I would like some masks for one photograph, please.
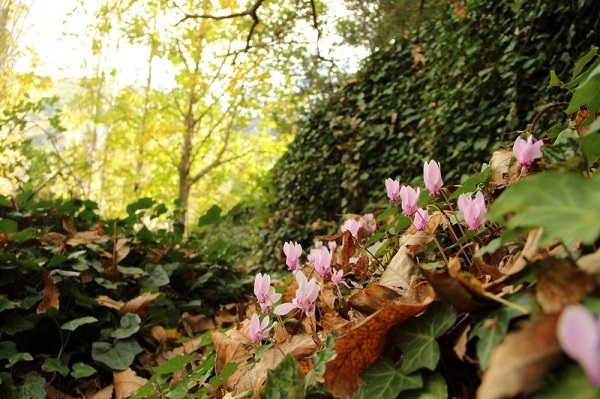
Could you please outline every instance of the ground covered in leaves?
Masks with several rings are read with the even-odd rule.
[[[445,181],[437,196],[423,189],[418,197],[418,207],[428,211],[427,224],[419,225],[395,202],[369,215],[350,217],[357,225],[332,236],[316,237],[316,247],[335,242],[330,267],[342,271],[344,285],[302,255],[297,271],[271,272],[271,283],[283,302],[299,305],[297,310],[278,316],[277,307],[262,310],[250,290],[255,274],[227,262],[227,252],[237,248],[206,236],[193,245],[179,237],[176,224],[150,229],[165,220],[176,220],[163,206],[145,198],[127,208],[129,217],[109,222],[99,220],[93,203],[82,201],[36,202],[25,196],[0,202],[0,287],[0,388],[5,398],[148,398],[321,397],[350,398],[463,398],[542,397],[598,397],[600,366],[597,350],[600,341],[598,277],[600,273],[600,176],[597,171],[599,156],[600,61],[595,49],[576,65],[571,82],[563,83],[554,75],[551,84],[573,91],[571,103],[541,109],[539,116],[562,108],[567,119],[535,138],[543,140],[542,155],[525,165],[511,148],[497,149],[489,163],[459,186]],[[250,340],[251,318],[256,313],[273,321],[266,339]],[[482,192],[486,212],[479,206],[477,218],[471,220],[460,195]],[[319,286],[314,308],[297,303],[308,278]],[[591,321],[592,328],[561,328],[564,315],[571,315],[570,327]],[[514,137],[535,135],[535,123]],[[589,349],[578,344],[590,341]]]

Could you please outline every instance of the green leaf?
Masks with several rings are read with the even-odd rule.
[[[581,137],[580,141],[582,150],[584,154],[586,161],[586,167],[589,168],[600,158],[600,134],[588,134]],[[600,121],[600,118],[596,121],[596,122]]]
[[[17,242],[24,242],[30,239],[34,236],[35,232],[35,229],[31,228],[27,228],[23,230],[15,233],[10,236],[10,241]]]
[[[469,335],[469,339],[478,337],[476,344],[477,355],[481,370],[486,370],[489,363],[489,360],[492,352],[502,339],[507,331],[511,320],[516,317],[522,316],[521,312],[513,308],[506,306],[501,306],[477,322]],[[521,292],[504,299],[527,308],[531,307],[532,300],[526,292]]]
[[[121,265],[117,266],[117,270],[121,273],[125,275],[139,275],[143,276],[147,275],[146,271],[139,267],[134,267],[120,266]]]
[[[237,369],[240,363],[236,362],[227,362],[222,369],[220,373],[209,380],[209,384],[216,388],[225,383],[226,379],[230,377]]]
[[[581,72],[585,66],[586,65],[592,60],[597,53],[598,49],[597,47],[594,47],[580,59],[576,62],[572,75],[573,78],[577,77]]]
[[[147,209],[153,206],[155,202],[152,198],[144,197],[133,203],[128,205],[126,208],[126,211],[130,216],[135,215],[138,210]]]
[[[276,368],[267,372],[267,379],[264,388],[260,393],[261,399],[302,399],[306,396],[304,375],[295,359],[289,353]]]
[[[185,355],[180,355],[174,357],[170,359],[166,362],[160,365],[153,368],[154,373],[160,375],[167,374],[171,374],[179,370],[183,367],[191,363],[195,359],[194,355],[183,356]]]
[[[365,397],[371,399],[384,399],[395,398],[403,391],[419,388],[423,385],[421,374],[406,375],[395,367],[393,363],[386,359],[381,358],[371,366],[360,373],[361,378],[366,382],[366,386],[364,392]]]
[[[464,193],[471,193],[476,192],[479,188],[479,186],[487,182],[491,175],[491,169],[492,168],[488,167],[480,172],[473,175],[465,181],[463,185],[456,190],[450,195],[449,200],[457,198]]]
[[[453,325],[456,320],[456,313],[450,310],[448,306],[440,302],[433,303],[423,316],[411,319],[399,326],[395,340],[402,350],[403,356],[401,371],[407,375],[421,368],[426,368],[430,370],[434,370],[439,362],[440,356],[439,346],[436,339],[442,335]]]
[[[60,359],[56,358],[47,358],[41,366],[42,370],[48,372],[52,373],[57,372],[64,377],[69,374],[69,368],[65,366],[65,365],[61,363]]]
[[[198,223],[198,227],[206,226],[207,225],[216,224],[220,223],[223,219],[221,215],[222,210],[218,205],[213,205],[206,213],[199,218]]]
[[[33,361],[33,358],[30,353],[24,352],[18,352],[20,353],[16,353],[8,358],[8,363],[5,368],[10,368],[20,361]]]
[[[4,297],[5,298],[0,298],[0,313],[6,310],[14,309],[15,308],[15,304],[10,300],[8,298]]]
[[[8,359],[17,353],[18,353],[15,342],[13,341],[4,341],[0,342],[0,360]]]
[[[114,331],[111,335],[112,338],[121,339],[128,338],[136,333],[140,328],[141,319],[140,316],[134,313],[127,313],[121,317],[120,322],[120,327]]]
[[[12,233],[16,232],[18,228],[18,224],[16,221],[8,219],[4,219],[0,220],[0,234],[5,234]]]
[[[137,342],[133,339],[128,339],[126,340],[117,340],[113,343],[103,342],[96,342],[92,343],[92,358],[96,361],[101,363],[107,366],[113,370],[125,370],[133,363],[135,356],[143,350]]]
[[[586,244],[592,244],[597,238],[600,233],[600,179],[600,172],[589,178],[585,178],[578,174],[554,172],[544,172],[526,178],[507,188],[499,198],[491,206],[487,217],[493,221],[506,224],[508,231],[520,228],[530,230],[539,227],[544,227],[543,234],[538,245],[543,246],[554,240],[561,240],[568,246],[580,241]],[[504,221],[505,215],[512,215],[508,220]]]
[[[168,275],[164,269],[162,265],[148,264],[147,269],[148,277],[143,278],[142,285],[145,287],[161,287],[165,285],[169,284],[170,280]]]
[[[336,353],[334,348],[335,344],[335,336],[332,334],[328,334],[325,345],[322,350],[316,352],[313,356],[314,363],[312,368],[308,374],[306,380],[308,384],[313,380],[315,376],[319,377],[323,376],[326,370],[326,364]]]
[[[448,399],[448,391],[446,382],[443,376],[439,373],[435,373],[425,377],[423,387],[413,392],[408,392],[404,395],[402,395],[402,399]]]
[[[549,87],[561,86],[563,83],[557,76],[554,70],[550,70],[550,80]]]
[[[15,390],[6,393],[5,399],[46,399],[46,391],[45,389],[46,381],[43,377],[35,376],[27,376],[23,384],[24,385],[17,386]]]
[[[77,362],[79,363],[75,363],[72,367],[71,376],[76,379],[79,379],[88,377],[98,372],[97,371],[96,369],[82,362]]]
[[[545,385],[545,389],[535,395],[535,399],[562,399],[566,398],[589,399],[597,399],[600,395],[600,388],[594,386],[590,384],[582,368],[577,364],[572,364],[558,381]]]

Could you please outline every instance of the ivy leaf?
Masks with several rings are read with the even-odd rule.
[[[448,399],[448,391],[446,382],[443,376],[439,373],[435,373],[428,376],[424,379],[423,387],[419,389],[412,392],[408,392],[402,396],[402,399]]]
[[[489,316],[477,322],[469,336],[470,339],[475,337],[479,338],[476,344],[477,355],[481,370],[487,369],[490,357],[492,352],[500,342],[507,331],[510,321],[514,318],[523,315],[517,310],[507,306],[502,306],[489,314]],[[511,302],[529,308],[532,300],[530,296],[524,292],[521,292],[505,299]]]
[[[56,358],[47,358],[44,362],[41,367],[43,371],[50,372],[50,373],[57,372],[64,377],[69,374],[69,368],[65,366],[65,365],[61,363],[60,359]]]
[[[420,374],[406,375],[395,367],[393,363],[386,359],[380,359],[370,367],[362,372],[360,374],[367,384],[364,390],[365,397],[371,399],[382,399],[395,398],[403,391],[414,389],[421,387],[423,383],[422,378]]]
[[[565,374],[557,381],[553,379],[549,382],[556,382],[535,395],[536,399],[560,399],[574,397],[578,399],[597,399],[600,393],[600,389],[590,384],[588,381],[584,371],[578,364],[572,364],[567,370]]]
[[[77,362],[79,363],[75,363],[72,367],[71,376],[76,379],[79,379],[88,377],[96,373],[97,371],[96,369],[82,362]]]
[[[125,370],[133,363],[135,356],[143,350],[137,342],[133,339],[129,339],[125,340],[117,340],[113,343],[103,342],[94,342],[92,345],[92,357],[94,360],[103,364],[114,370]]]
[[[209,380],[209,384],[216,388],[223,384],[237,369],[240,363],[234,362],[227,362],[221,370],[218,375],[215,376]]]
[[[125,313],[120,320],[120,328],[116,329],[111,335],[113,338],[120,339],[128,338],[137,332],[140,328],[141,319],[140,316],[134,313]]]
[[[87,316],[88,317],[83,317],[75,319],[61,325],[61,329],[66,330],[73,331],[82,325],[94,323],[98,321],[99,320],[93,317]]]
[[[476,192],[481,184],[487,182],[491,175],[491,169],[492,168],[488,167],[480,172],[475,174],[466,180],[462,186],[452,193],[448,200],[451,200],[457,198],[461,195],[459,194]]]
[[[20,361],[33,361],[33,358],[30,353],[26,352],[21,352],[11,355],[8,359],[8,363],[5,368],[10,368]]]
[[[521,228],[529,230],[539,227],[545,227],[539,245],[544,246],[557,239],[569,246],[579,241],[585,244],[592,244],[600,234],[600,172],[589,178],[585,178],[577,174],[554,172],[546,172],[527,177],[507,189],[492,205],[488,214],[488,218],[493,221],[505,224],[509,231]],[[505,215],[514,214],[508,220],[504,220]]]
[[[440,358],[440,351],[436,339],[442,335],[453,325],[456,320],[456,314],[450,310],[448,306],[441,302],[437,302],[431,305],[423,316],[411,319],[399,326],[398,333],[395,338],[403,353],[403,359],[401,370],[404,374],[409,374],[421,368],[426,368],[433,371],[437,365]]]
[[[166,362],[160,365],[153,368],[153,372],[158,375],[171,374],[179,370],[186,365],[192,362],[196,357],[193,355],[183,356],[185,355],[180,355],[174,357],[170,359]]]
[[[7,392],[5,398],[8,399],[46,399],[46,392],[45,387],[46,381],[43,377],[35,376],[27,376],[23,384],[24,385],[17,386],[15,390]]]
[[[12,233],[16,232],[18,228],[18,224],[16,221],[8,219],[4,219],[0,220],[0,234],[5,234]]]
[[[286,398],[293,399],[301,399],[305,398],[306,394],[304,386],[304,375],[295,359],[288,353],[279,365],[273,370],[267,371],[267,378],[265,386],[260,395],[261,399],[282,399]]]
[[[142,286],[147,287],[161,287],[165,285],[169,284],[170,280],[168,274],[164,269],[162,265],[149,264],[147,267],[148,276],[143,278]]]

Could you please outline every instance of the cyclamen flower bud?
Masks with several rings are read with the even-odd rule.
[[[417,208],[417,203],[419,198],[420,192],[420,188],[417,188],[416,190],[409,186],[402,186],[400,190],[400,196],[402,200],[402,209],[406,216],[410,217],[416,212]]]
[[[424,179],[425,185],[429,191],[430,195],[435,195],[439,194],[439,191],[443,184],[441,173],[440,163],[433,160],[432,159],[429,163],[425,162],[424,167]]]
[[[387,191],[387,195],[388,197],[391,202],[395,202],[399,196],[400,194],[400,184],[399,180],[394,180],[390,178],[385,179],[385,184]]]
[[[257,343],[262,340],[268,338],[272,327],[267,327],[270,321],[269,317],[270,316],[266,315],[261,322],[259,316],[255,313],[251,318],[250,325],[249,336],[252,342]]]
[[[296,242],[290,242],[292,241],[284,243],[283,251],[286,256],[286,264],[288,267],[288,269],[293,271],[299,269],[299,260],[302,253],[302,249],[301,245]]]
[[[464,194],[460,195],[457,202],[459,210],[463,212],[465,222],[469,228],[469,230],[477,230],[485,221],[485,216],[487,212],[484,196],[479,190],[476,194],[474,200],[470,195]]]

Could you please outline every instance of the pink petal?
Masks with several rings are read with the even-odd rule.
[[[294,309],[298,308],[297,304],[291,303],[285,303],[276,307],[273,312],[277,315],[278,315],[282,316],[287,314]]]

